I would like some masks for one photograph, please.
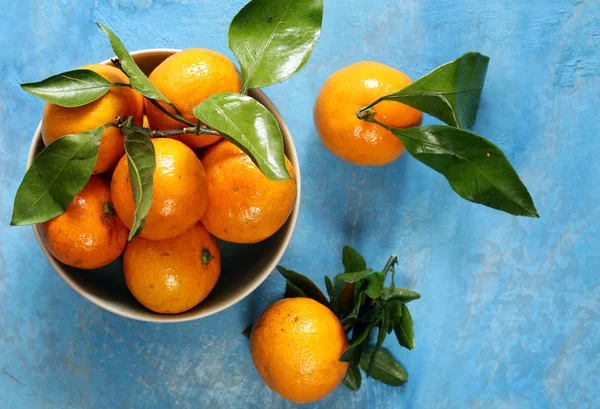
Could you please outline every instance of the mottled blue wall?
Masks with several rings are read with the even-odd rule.
[[[410,373],[409,383],[398,389],[367,381],[357,394],[342,388],[313,408],[469,408],[473,409],[600,408],[600,259],[599,242],[600,108],[600,3],[596,1],[538,0],[377,0],[327,0],[322,37],[307,67],[291,81],[265,89],[287,121],[299,152],[303,176],[301,212],[294,238],[282,262],[320,281],[323,273],[339,272],[341,246],[352,243],[372,263],[382,265],[390,253],[398,254],[402,263],[400,282],[419,291],[424,297],[412,305],[417,348],[410,352],[386,342]],[[44,105],[19,89],[18,84],[109,57],[113,54],[94,20],[112,25],[131,50],[156,47],[209,47],[227,53],[227,24],[245,0],[227,1],[14,1],[2,0],[0,32],[0,158],[0,408],[175,408],[294,407],[267,389],[252,366],[247,340],[238,333],[283,291],[283,280],[275,273],[250,297],[225,312],[201,321],[167,326],[130,321],[102,311],[73,292],[44,259],[30,228],[8,228],[14,193],[23,174],[28,145]],[[511,217],[458,199],[443,178],[406,155],[393,164],[382,168],[361,168],[343,162],[326,152],[317,139],[312,121],[312,104],[322,83],[330,73],[353,62],[370,59],[396,66],[415,78],[471,49],[492,57],[476,129],[503,148],[532,193],[541,216],[539,220]]]

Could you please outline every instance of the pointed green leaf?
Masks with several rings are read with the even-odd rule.
[[[131,56],[123,43],[113,31],[101,23],[96,23],[104,32],[107,36],[124,72],[126,73],[130,80],[130,86],[147,98],[162,101],[170,105],[169,101],[140,69]]]
[[[357,272],[367,270],[366,262],[362,256],[356,250],[349,246],[345,246],[343,249],[342,260],[345,272],[346,273]]]
[[[133,221],[128,240],[132,240],[135,237],[140,234],[144,227],[147,215],[152,203],[153,175],[156,165],[155,152],[153,144],[151,140],[148,136],[127,126],[132,123],[129,117],[124,126],[124,138],[125,150],[127,155],[130,178],[135,205]]]
[[[252,0],[238,12],[232,21],[229,30],[229,46],[240,63],[243,86],[242,92],[249,88],[256,88],[268,86],[287,79],[302,69],[308,60],[320,35],[323,11],[323,0]]]
[[[288,279],[286,282],[286,286],[284,296],[284,298],[298,298],[307,297],[307,295],[299,288],[291,282]]]
[[[329,305],[332,310],[336,316],[339,316],[339,307],[336,299],[333,294],[334,294],[334,289],[333,284],[330,278],[326,275],[324,276],[326,287],[327,293],[329,297]]]
[[[399,321],[396,321],[394,328],[395,333],[399,343],[406,348],[410,350],[414,348],[414,336],[413,323],[412,318],[408,309],[403,303],[402,306],[402,315]]]
[[[420,298],[420,294],[417,293],[408,289],[402,288],[384,288],[382,292],[382,298],[386,300],[389,299],[395,299],[406,303]]]
[[[305,294],[306,294],[306,297],[311,298],[323,304],[324,305],[328,306],[328,303],[325,297],[321,291],[309,278],[294,271],[286,269],[278,264],[277,269],[284,278],[290,282]]]
[[[65,135],[55,140],[39,153],[31,166],[27,171],[17,191],[14,204],[11,225],[25,225],[45,222],[63,213],[76,195],[84,188],[92,174],[97,158],[101,137],[104,131],[110,124],[78,134]]]
[[[518,216],[539,217],[529,192],[501,150],[489,141],[474,133],[447,126],[436,125],[399,129],[391,129],[392,133],[401,140],[410,154],[418,160],[445,176],[453,190],[467,200]]]
[[[394,386],[400,386],[407,382],[408,378],[408,375],[406,371],[393,357],[386,349],[380,348],[375,355],[373,366],[370,372],[369,376],[386,384]],[[360,362],[360,366],[363,370],[367,369],[373,353],[373,350],[369,350],[364,352]]]
[[[193,112],[197,119],[220,132],[229,140],[245,151],[259,168],[269,179],[278,181],[290,179],[284,156],[283,138],[276,119],[265,107],[251,97],[234,93],[220,93],[211,96],[194,108]]]
[[[376,344],[371,351],[371,358],[365,371],[368,377],[372,370],[377,354],[387,335],[388,328],[390,324],[390,320],[386,308],[381,313],[381,320],[378,325],[379,329]]]
[[[394,321],[399,318],[402,317],[402,308],[403,304],[400,300],[396,299],[390,299],[390,300],[386,302],[385,306],[391,321]]]
[[[353,272],[351,273],[343,273],[338,275],[340,279],[347,283],[354,283],[362,279],[368,275],[373,271],[372,269],[368,269],[366,270]]]
[[[254,324],[251,324],[245,328],[242,332],[242,335],[247,336],[245,337],[250,338],[253,327]]]
[[[384,275],[378,271],[367,276],[360,281],[360,289],[355,295],[355,304],[353,309],[347,317],[342,322],[347,322],[351,319],[357,317],[360,309],[364,303],[367,297],[374,299],[378,298],[381,294],[384,281]],[[357,283],[355,283],[355,289],[356,287]]]
[[[476,52],[470,52],[449,63],[442,65],[405,88],[399,91],[381,98],[380,100],[396,101],[413,107],[429,114],[452,126],[462,128],[468,128],[474,125],[484,82],[489,61],[489,57]]]
[[[362,377],[357,365],[353,363],[350,363],[346,374],[342,381],[342,382],[349,390],[355,391],[359,389],[361,384]]]
[[[21,84],[22,89],[48,102],[65,107],[78,107],[92,102],[103,96],[110,88],[113,84],[97,73],[91,70],[85,69],[78,69],[55,75],[38,82]]]
[[[354,326],[353,331],[352,339],[348,347],[339,359],[340,361],[347,362],[351,362],[359,359],[365,344],[369,341],[368,337],[371,331],[379,322],[383,318],[383,314],[379,313],[380,314],[374,314],[367,325],[358,324]]]

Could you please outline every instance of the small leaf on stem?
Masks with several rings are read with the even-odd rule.
[[[26,173],[17,191],[14,204],[11,225],[25,225],[45,222],[65,212],[74,197],[84,188],[91,176],[97,160],[101,137],[104,131],[110,124],[78,134],[65,135],[55,140],[40,152]]]
[[[349,246],[344,246],[343,250],[342,259],[343,264],[345,273],[357,272],[367,270],[366,262],[362,256],[356,250]]]
[[[279,265],[278,264],[277,269],[283,277],[305,294],[306,297],[311,298],[319,302],[324,305],[328,306],[327,300],[319,288],[307,277],[294,271],[289,270]]]
[[[396,322],[394,326],[394,330],[399,343],[406,348],[410,350],[414,348],[414,334],[413,323],[412,318],[408,309],[405,304],[401,304],[402,313],[401,318],[396,320]]]
[[[153,179],[153,175],[156,165],[155,152],[153,144],[151,140],[147,135],[127,126],[131,124],[132,118],[130,117],[123,125],[125,149],[127,156],[130,179],[135,205],[132,227],[128,239],[130,241],[140,234],[145,225],[146,217],[152,203]]]
[[[257,101],[249,96],[227,92],[213,95],[194,108],[193,112],[196,118],[222,133],[226,138],[246,152],[259,169],[270,179],[277,181],[290,179],[285,161],[283,139],[277,120],[266,108]]]
[[[408,289],[402,288],[384,288],[382,292],[382,298],[385,300],[391,299],[395,299],[406,303],[420,298],[420,294]]]
[[[373,378],[389,385],[396,386],[400,386],[407,382],[408,378],[408,375],[406,371],[393,357],[386,349],[380,348],[376,353],[374,358],[373,365],[369,374]],[[365,372],[370,363],[373,350],[369,350],[364,352],[360,362],[360,366]]]
[[[99,74],[89,69],[78,69],[55,75],[38,82],[21,84],[22,89],[38,97],[47,102],[69,108],[82,106],[92,102],[103,96],[114,84],[103,77]]]

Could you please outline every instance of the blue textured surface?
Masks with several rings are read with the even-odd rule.
[[[341,388],[314,408],[600,408],[600,228],[600,138],[600,3],[596,1],[538,0],[479,1],[429,0],[326,0],[324,31],[311,60],[299,76],[265,90],[282,113],[296,141],[303,173],[303,196],[297,230],[282,263],[322,282],[322,274],[339,272],[341,246],[352,243],[373,264],[382,265],[391,252],[401,259],[401,283],[419,291],[424,298],[412,304],[417,346],[412,352],[385,343],[410,372],[409,384],[397,389],[368,380],[357,394]],[[17,85],[112,56],[107,40],[92,22],[99,21],[113,26],[131,50],[158,47],[210,47],[228,54],[226,35],[229,21],[244,2],[123,0],[101,1],[2,1],[0,81],[0,369],[0,408],[173,408],[294,407],[268,390],[257,374],[240,331],[283,291],[284,281],[275,273],[249,298],[221,314],[188,324],[162,325],[133,322],[105,312],[79,296],[49,267],[29,228],[8,228],[14,194],[23,173],[29,143],[44,104],[21,91]],[[458,199],[443,178],[406,155],[386,168],[360,168],[335,159],[318,142],[312,121],[312,105],[321,84],[330,73],[353,62],[370,59],[396,66],[415,78],[471,49],[492,57],[475,130],[501,146],[531,191],[542,219],[514,218]]]

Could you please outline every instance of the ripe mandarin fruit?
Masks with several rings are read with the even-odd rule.
[[[223,140],[207,149],[201,157],[206,172],[208,188],[208,206],[201,223],[215,236],[225,241],[240,243],[253,243],[261,241],[273,235],[285,222],[293,209],[297,192],[295,171],[287,158],[285,160],[291,179],[283,181],[273,181],[267,178],[241,149],[227,141]]]
[[[377,166],[387,164],[398,158],[404,151],[404,146],[392,133],[377,125],[357,118],[356,111],[382,96],[398,91],[412,83],[411,79],[399,70],[380,63],[367,61],[353,64],[334,73],[326,80],[315,102],[313,114],[317,131],[324,146],[335,155],[349,162],[361,165]],[[374,106],[375,114],[374,118],[391,127],[402,128],[421,125],[422,117],[421,112],[406,105],[391,101],[385,101]]]
[[[181,142],[166,138],[152,139],[156,158],[156,168],[153,174],[153,200],[147,215],[145,226],[140,235],[145,238],[159,240],[177,236],[190,228],[200,220],[204,213],[207,205],[207,185],[205,172],[202,164],[193,151]],[[113,174],[111,188],[112,195],[116,212],[125,225],[131,228],[135,206],[130,179],[128,161],[126,155],[120,160]]]
[[[193,114],[193,108],[212,95],[223,92],[241,92],[241,79],[238,71],[234,64],[225,56],[215,51],[207,49],[194,48],[177,52],[166,59],[152,71],[149,78],[164,95],[170,101],[180,110],[183,117],[195,124],[197,120]],[[149,102],[145,100],[145,106],[150,128],[164,130],[177,129],[183,127],[181,123],[169,117]],[[175,137],[194,149],[206,146],[218,141],[221,137],[204,135],[200,136],[186,134]],[[174,112],[166,103],[160,104],[170,111]]]
[[[346,336],[339,319],[325,306],[314,300],[307,298],[287,298],[274,303],[260,316],[253,326],[250,341],[251,352],[254,363],[264,381],[271,389],[287,399],[299,403],[311,402],[324,398],[342,382],[349,364],[338,360],[348,346]]]
[[[41,225],[42,238],[47,248],[53,256],[63,263],[73,267],[84,269],[92,269],[101,267],[114,261],[123,251],[127,242],[128,231],[121,221],[116,215],[111,200],[109,182],[97,176],[92,176],[83,190],[76,195],[64,213],[46,222]]]
[[[179,313],[191,309],[206,298],[215,285],[220,273],[220,252],[216,241],[201,224],[198,223],[180,235],[173,238],[162,240],[149,240],[138,236],[127,245],[124,255],[124,274],[127,286],[136,299],[147,308],[155,312],[169,314]]]
[[[106,94],[95,101],[79,107],[69,108],[47,103],[44,110],[42,124],[42,132],[44,143],[47,145],[63,135],[80,133],[115,121],[116,115],[123,119],[132,116],[136,124],[142,125],[143,107],[143,97],[131,88],[125,87],[111,87]],[[95,174],[104,172],[113,168],[124,153],[123,137],[118,128],[114,127],[109,127],[104,130],[101,140],[98,157],[94,170]],[[81,68],[92,70],[112,82],[129,83],[128,77],[118,69],[112,66],[97,64],[91,64]]]

